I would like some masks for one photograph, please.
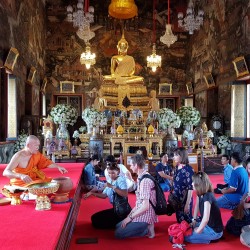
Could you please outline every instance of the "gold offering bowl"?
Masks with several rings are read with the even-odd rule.
[[[34,184],[29,185],[28,189],[31,194],[37,195],[36,202],[36,210],[50,210],[51,208],[51,204],[50,200],[47,195],[50,194],[54,193],[58,190],[59,186],[59,184],[57,183],[48,182],[44,183],[40,183]]]
[[[20,197],[23,192],[27,190],[27,188],[20,187],[16,186],[13,186],[9,185],[8,187],[6,184],[2,190],[2,194],[4,194],[7,198],[11,198],[11,205],[19,205],[23,202],[22,201]]]

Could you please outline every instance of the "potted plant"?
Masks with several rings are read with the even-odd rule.
[[[225,135],[222,135],[218,137],[217,145],[219,149],[220,147],[221,151],[221,154],[225,154],[225,150],[228,146],[230,143],[229,137]]]

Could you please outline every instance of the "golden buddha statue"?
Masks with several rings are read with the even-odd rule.
[[[134,75],[135,71],[135,62],[132,56],[127,55],[128,43],[125,38],[123,32],[122,37],[118,43],[117,47],[118,51],[118,55],[114,55],[111,60],[111,74],[109,75],[103,76],[103,82],[101,88],[103,91],[104,97],[107,101],[107,107],[111,110],[117,110],[115,109],[126,110],[139,109],[143,111],[148,110],[148,103],[149,99],[146,86],[144,86],[144,77]],[[128,99],[130,104],[129,106],[124,105],[124,99]]]
[[[107,102],[105,98],[103,97],[103,93],[102,89],[99,89],[98,94],[98,96],[96,97],[92,106],[99,111],[103,111],[107,106]]]
[[[111,59],[111,75],[108,75],[104,76],[104,80],[107,81],[113,81],[117,84],[141,83],[143,83],[143,77],[137,76],[134,75],[135,69],[135,62],[133,57],[128,55],[127,54],[128,46],[129,48],[128,43],[125,38],[123,32],[122,37],[118,43],[117,47],[118,51],[118,55],[114,55]]]
[[[156,92],[155,90],[151,90],[150,93],[150,97],[148,105],[150,109],[150,110],[154,111],[158,111],[160,108],[159,101],[157,97],[156,99]]]

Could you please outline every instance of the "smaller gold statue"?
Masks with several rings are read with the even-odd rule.
[[[160,108],[159,101],[157,97],[156,99],[156,92],[155,90],[151,90],[150,93],[150,99],[148,105],[150,109],[150,110],[154,111],[158,111]]]
[[[203,122],[202,125],[202,130],[203,132],[207,132],[208,130],[207,126],[205,122]]]
[[[92,106],[96,109],[100,111],[103,111],[107,106],[107,100],[103,97],[103,93],[102,89],[99,89],[98,94],[94,101],[94,104]]]

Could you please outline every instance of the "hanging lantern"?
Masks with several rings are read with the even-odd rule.
[[[135,0],[112,0],[110,5],[109,6],[109,15],[115,18],[120,19],[129,19],[134,17],[138,15],[138,9],[134,1]]]

